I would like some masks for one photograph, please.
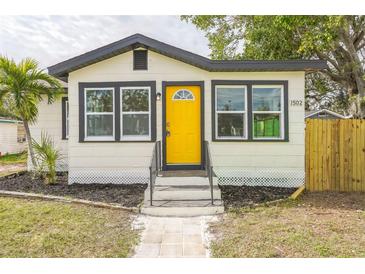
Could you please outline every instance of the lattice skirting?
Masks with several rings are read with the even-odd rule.
[[[272,168],[257,168],[235,167],[214,167],[214,171],[218,179],[218,183],[222,185],[234,185],[263,186],[286,187],[298,187],[304,184],[305,173],[303,169],[294,169]]]
[[[88,168],[79,169],[71,168],[69,170],[69,179],[68,177],[69,184],[79,183],[80,184],[89,184],[93,183],[100,184],[149,184],[149,168],[134,168],[112,169]]]

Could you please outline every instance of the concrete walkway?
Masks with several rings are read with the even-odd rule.
[[[214,217],[208,217],[204,216],[198,217],[186,217],[182,218],[174,217],[159,217],[141,216],[137,218],[137,222],[143,223],[144,228],[140,245],[136,249],[134,258],[176,258],[209,257],[208,243],[206,230],[208,221],[209,221]]]

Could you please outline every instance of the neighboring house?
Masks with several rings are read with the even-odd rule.
[[[305,114],[305,118],[308,119],[346,119],[350,118],[350,117],[339,114],[335,112],[331,111],[327,109],[322,109],[320,110],[316,110],[306,111]]]
[[[0,156],[7,154],[13,154],[22,152],[26,150],[26,136],[24,127],[22,122],[20,121],[4,118],[0,118]]]
[[[54,137],[57,145],[67,157],[69,183],[148,183],[150,176],[149,168],[155,141],[162,141],[162,164],[164,170],[185,169],[205,169],[204,139],[209,142],[213,169],[220,183],[283,186],[298,186],[304,183],[304,115],[304,98],[305,72],[325,69],[325,62],[317,60],[260,61],[212,60],[136,33],[129,37],[62,62],[48,68],[50,74],[68,83],[68,94],[59,102],[49,105],[45,102],[40,105],[38,123],[30,127],[34,138],[39,138],[41,130],[46,130]]]

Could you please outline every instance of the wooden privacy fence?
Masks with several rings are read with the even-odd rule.
[[[365,120],[355,119],[337,119],[333,120],[307,119],[306,124],[305,149],[306,181],[306,189],[310,191],[365,191]]]

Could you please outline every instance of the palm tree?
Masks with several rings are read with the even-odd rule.
[[[47,98],[48,104],[52,103],[58,98],[62,91],[62,87],[59,81],[45,72],[44,70],[40,69],[37,61],[33,59],[29,58],[24,59],[17,64],[14,60],[0,55],[0,104],[6,109],[22,120],[24,124],[30,156],[33,166],[37,168],[37,164],[32,146],[32,138],[28,125],[36,122],[38,114],[38,104]]]

